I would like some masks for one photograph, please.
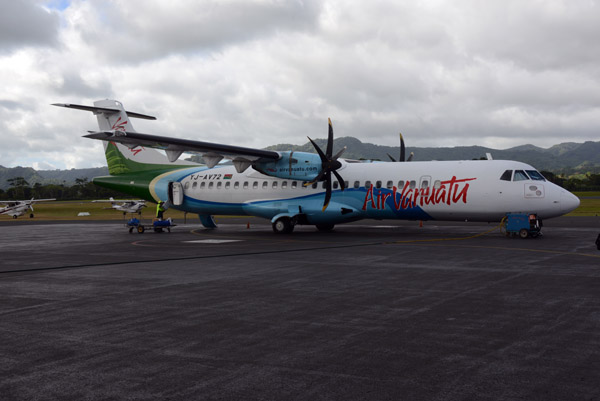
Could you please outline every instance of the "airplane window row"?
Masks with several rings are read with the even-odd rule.
[[[507,170],[501,175],[500,180],[509,181],[516,181],[534,180],[539,181],[547,181],[538,171],[534,170],[515,170],[513,176],[513,170]]]
[[[232,187],[239,190],[240,186],[244,189],[249,189],[251,184],[253,190],[258,188],[269,189],[269,181],[264,181],[260,185],[258,181],[249,182],[247,181],[242,182],[234,181],[233,186],[231,181],[201,181],[203,182],[194,181],[190,186],[190,180],[183,185],[185,190],[198,188],[203,189],[223,188],[228,189]],[[396,182],[390,180],[386,182],[385,188],[392,190],[394,186],[401,191],[407,183],[410,189],[417,188],[417,182],[413,180],[406,182],[403,180]],[[383,188],[383,182],[379,180],[374,183],[368,180],[362,186],[359,180],[353,182],[353,188],[357,189],[363,187],[370,188],[372,184],[375,188]],[[271,181],[271,188],[276,190],[279,186],[282,190],[288,188],[288,181]],[[295,181],[290,181],[289,188],[294,189],[299,187],[304,188],[309,188],[301,182]],[[421,179],[420,188],[425,189],[429,187],[429,179]],[[325,189],[325,182],[314,183],[309,186],[316,190],[320,184],[322,189]],[[338,181],[334,180],[332,184],[332,189],[340,189]],[[434,188],[441,188],[441,182],[439,179],[434,182]],[[345,188],[350,188],[348,181],[344,181]]]

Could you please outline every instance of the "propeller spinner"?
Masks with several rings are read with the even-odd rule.
[[[316,143],[309,137],[308,138],[317,152],[322,162],[321,171],[315,179],[303,185],[307,186],[319,181],[324,181],[326,186],[326,191],[323,209],[324,212],[328,206],[331,197],[332,189],[332,180],[331,175],[333,174],[339,183],[342,191],[345,189],[345,184],[343,179],[337,171],[342,165],[337,159],[341,156],[346,149],[346,147],[342,148],[336,155],[332,155],[333,149],[333,130],[331,121],[329,118],[328,121],[329,127],[326,151],[325,154]]]

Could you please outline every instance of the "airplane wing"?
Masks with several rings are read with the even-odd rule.
[[[56,201],[56,198],[50,198],[48,199],[31,199],[30,201],[26,201],[24,202],[29,202],[34,203],[41,202],[52,201]]]
[[[93,200],[90,202],[95,203],[121,203],[131,205],[138,203],[144,203],[147,201],[140,199],[136,200],[124,199],[107,199],[103,200]]]
[[[165,150],[169,161],[174,162],[184,153],[201,154],[205,162],[210,167],[214,167],[222,158],[230,159],[235,163],[245,163],[275,161],[280,159],[280,155],[278,152],[260,149],[249,148],[191,140],[160,136],[145,134],[134,132],[112,131],[88,131],[91,133],[83,137],[101,140],[121,143],[131,148],[141,146]]]

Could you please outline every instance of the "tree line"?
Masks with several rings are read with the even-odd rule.
[[[70,186],[63,184],[49,184],[43,185],[37,182],[32,186],[22,177],[16,177],[7,180],[10,186],[7,190],[0,189],[0,200],[22,200],[34,198],[38,199],[49,198],[55,198],[58,200],[78,200],[97,199],[113,197],[123,197],[122,193],[95,185],[86,178],[77,178],[74,184]],[[550,181],[570,191],[600,191],[600,174],[587,174],[583,178],[575,177],[565,177],[546,171],[541,171],[542,175]]]
[[[7,190],[0,189],[0,200],[25,200],[35,198],[35,199],[54,198],[58,200],[77,200],[98,199],[112,197],[122,197],[123,193],[101,187],[94,184],[86,178],[77,178],[74,184],[69,186],[65,184],[44,184],[36,183],[32,186],[22,177],[17,177],[6,180],[10,186]]]
[[[600,191],[600,174],[591,174],[589,173],[582,177],[578,176],[565,177],[546,171],[541,171],[542,175],[549,181],[558,185],[570,191]]]

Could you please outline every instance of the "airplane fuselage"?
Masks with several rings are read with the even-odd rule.
[[[579,199],[560,187],[542,179],[502,180],[501,176],[507,171],[536,171],[532,166],[514,161],[443,161],[400,163],[344,163],[339,170],[348,187],[343,191],[334,187],[331,201],[326,210],[322,210],[324,188],[321,183],[304,186],[304,182],[267,176],[251,169],[238,174],[233,166],[196,167],[173,171],[160,175],[150,182],[149,189],[154,201],[170,199],[169,182],[180,183],[183,194],[180,204],[172,204],[175,209],[202,214],[255,215],[270,219],[280,215],[294,215],[300,213],[306,216],[306,224],[318,224],[325,221],[335,224],[367,218],[380,219],[499,221],[509,212],[535,213],[542,219],[559,216],[577,207]]]

